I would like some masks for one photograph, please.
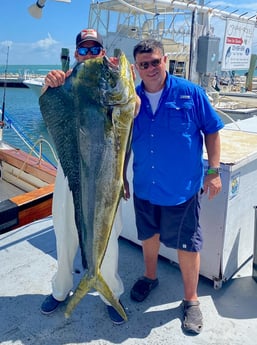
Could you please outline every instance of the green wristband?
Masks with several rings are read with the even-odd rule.
[[[207,173],[207,175],[216,174],[218,174],[219,176],[220,172],[220,168],[208,168]]]

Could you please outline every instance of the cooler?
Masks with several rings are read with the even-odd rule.
[[[253,254],[254,228],[254,208],[257,204],[257,134],[231,129],[223,129],[221,132],[221,175],[223,187],[219,195],[211,201],[204,194],[201,200],[201,207],[200,222],[203,230],[204,242],[203,249],[201,252],[201,261],[200,274],[212,280],[215,288],[221,287],[223,282],[227,280],[236,273],[237,270],[250,259]],[[134,242],[140,245],[140,241],[137,240],[137,236],[132,198],[128,201],[122,201],[123,205],[123,230],[121,235],[125,238]],[[160,255],[178,264],[177,254],[176,250],[170,249],[161,244]],[[128,173],[130,182],[131,196],[133,192],[132,187],[132,160],[131,158]],[[257,129],[257,117],[254,124]],[[207,167],[207,161],[205,158],[205,164]]]

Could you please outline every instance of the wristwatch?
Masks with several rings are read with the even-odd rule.
[[[207,174],[207,175],[216,174],[220,175],[220,167],[208,167]]]

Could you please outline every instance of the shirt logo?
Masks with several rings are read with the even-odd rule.
[[[191,96],[189,95],[182,95],[181,94],[180,99],[191,99]]]

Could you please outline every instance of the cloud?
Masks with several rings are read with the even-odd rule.
[[[53,38],[49,32],[46,37],[37,41],[29,43],[29,42],[0,41],[0,55],[6,55],[8,45],[10,47],[9,56],[9,64],[15,64],[13,65],[22,64],[60,64],[60,55],[62,44],[58,41]]]
[[[11,47],[13,43],[12,41],[4,41],[0,42],[1,49],[3,46],[3,48],[7,47],[5,48],[10,47]]]
[[[45,49],[49,49],[50,47],[58,45],[59,43],[58,41],[54,40],[50,34],[51,33],[48,33],[48,37],[44,39],[38,40],[40,41],[35,42],[35,47],[38,48]]]

